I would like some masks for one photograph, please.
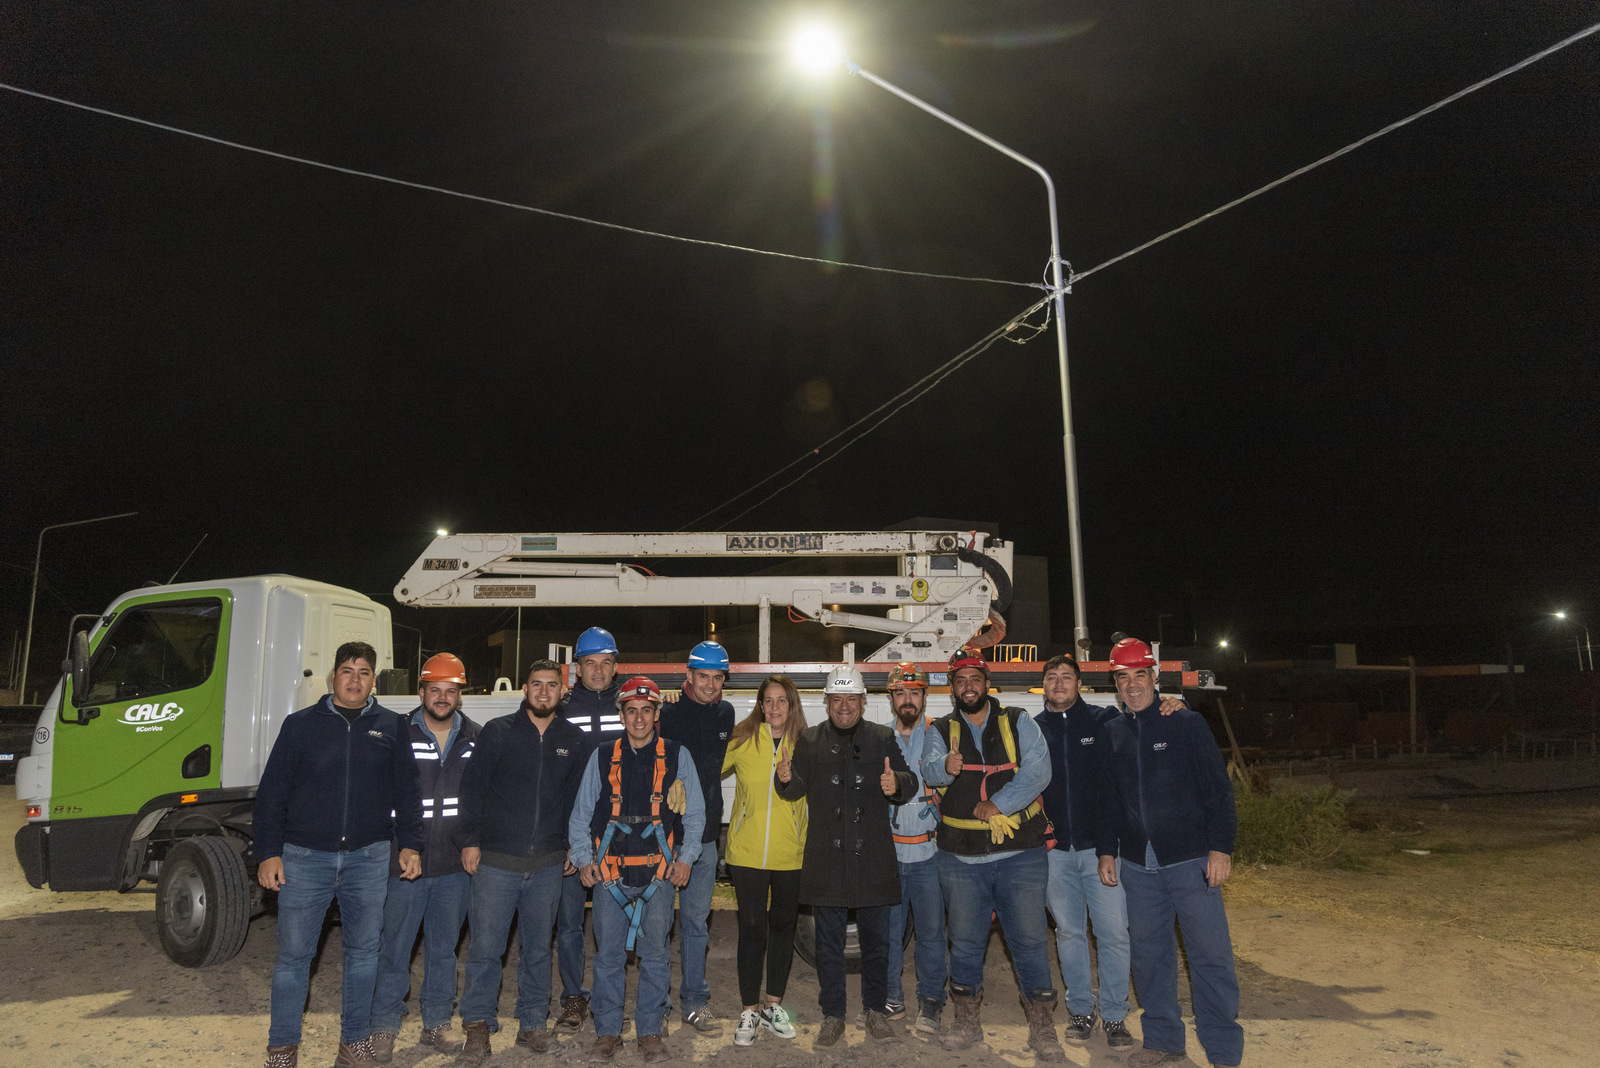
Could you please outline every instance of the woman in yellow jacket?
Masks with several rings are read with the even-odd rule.
[[[782,1038],[795,1038],[796,1030],[781,1003],[791,966],[807,820],[806,802],[785,801],[774,792],[776,762],[791,754],[806,723],[798,692],[789,678],[778,673],[762,681],[751,713],[736,726],[729,739],[722,771],[735,773],[736,787],[728,837],[726,863],[736,893],[738,930],[737,962],[743,1009],[735,1035],[735,1045],[750,1046],[761,1026]],[[766,994],[762,1002],[762,960],[765,964]]]

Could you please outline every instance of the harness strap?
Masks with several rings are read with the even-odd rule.
[[[612,816],[601,838],[596,840],[596,854],[603,879],[609,886],[619,880],[622,868],[656,864],[655,878],[663,879],[674,860],[673,838],[661,822],[662,787],[666,777],[665,740],[658,735],[655,750],[655,762],[651,798],[651,821],[640,835],[647,841],[654,836],[661,848],[661,852],[637,856],[618,857],[610,854],[609,849],[615,833],[620,826],[624,835],[632,834],[634,826],[620,821],[622,804],[621,765],[623,738],[614,743],[608,779],[612,789]],[[631,950],[638,925],[636,921],[628,943]],[[613,888],[613,896],[623,905],[621,893]],[[652,887],[645,896],[654,892]]]
[[[1015,771],[1019,766],[1018,752],[1014,733],[1008,716],[1001,710],[996,710],[1001,738],[1008,761],[1001,764],[964,764],[961,772],[978,771],[984,773],[979,785],[979,801],[989,800],[987,783],[990,776],[1003,771]],[[946,816],[941,813],[942,822],[958,828],[976,830],[989,830],[987,821]],[[950,751],[959,751],[962,726],[961,717],[958,713],[950,722]],[[1041,800],[1037,798],[1021,811],[1020,815],[1026,819],[1042,812]],[[978,747],[981,754],[981,739]]]

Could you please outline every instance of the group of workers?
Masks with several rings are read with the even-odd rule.
[[[736,779],[725,858],[737,901],[739,1012],[733,1044],[749,1047],[762,1031],[790,1040],[798,1033],[784,1002],[800,905],[811,907],[822,1018],[813,1045],[835,1046],[846,1032],[846,932],[853,912],[861,964],[859,1021],[871,1041],[897,1041],[906,1028],[953,1051],[982,1042],[983,965],[995,918],[1010,951],[1035,1059],[1061,1062],[1046,913],[1053,919],[1067,1007],[1064,1037],[1086,1043],[1098,1025],[1111,1049],[1134,1046],[1127,1022],[1130,976],[1140,998],[1142,1047],[1128,1061],[1143,1066],[1184,1058],[1174,921],[1184,934],[1198,1037],[1212,1065],[1240,1063],[1239,987],[1220,887],[1228,877],[1236,825],[1231,783],[1204,718],[1158,688],[1159,668],[1147,644],[1124,638],[1110,653],[1118,709],[1083,700],[1078,662],[1063,654],[1045,663],[1040,714],[1001,705],[981,651],[963,648],[947,664],[952,711],[936,718],[927,710],[928,675],[913,663],[896,664],[887,678],[892,724],[865,721],[865,679],[853,665],[834,668],[823,687],[827,718],[808,726],[797,689],[786,675],[767,676],[743,721],[722,696],[729,656],[714,640],[692,650],[681,693],[668,703],[648,676],[617,680],[618,649],[609,632],[591,627],[575,644],[576,685],[549,659],[529,665],[519,710],[478,727],[459,710],[466,671],[457,657],[439,653],[424,666],[417,710],[396,716],[373,699],[377,653],[360,641],[339,647],[328,696],[286,719],[258,786],[255,849],[260,884],[278,892],[279,938],[265,1068],[295,1068],[312,961],[330,902],[339,900],[344,962],[338,1068],[392,1060],[420,929],[424,951],[420,1044],[476,1066],[489,1060],[511,920],[519,924],[515,1045],[540,1054],[593,1018],[595,1059],[610,1060],[621,1047],[628,955],[638,962],[633,1028],[644,1061],[667,1060],[671,928],[678,926],[681,1023],[699,1034],[721,1034],[705,973],[725,775]],[[456,954],[464,923],[471,931],[456,1034]],[[914,1010],[901,983],[908,922],[916,970]],[[593,987],[585,987],[585,914],[593,914]],[[552,1024],[552,942],[563,990]],[[1098,957],[1098,999],[1091,968],[1090,925]]]

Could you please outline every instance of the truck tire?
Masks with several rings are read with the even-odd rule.
[[[797,918],[794,939],[795,950],[804,962],[816,968],[815,943],[815,921],[809,906],[803,906]],[[852,917],[847,924],[845,935],[845,962],[847,974],[859,973],[862,965],[861,960],[858,928]],[[914,913],[907,915],[906,929],[902,938],[902,950],[914,939]]]
[[[156,890],[157,925],[163,949],[174,962],[187,967],[203,967],[227,961],[237,955],[246,937],[250,912],[250,892],[247,873],[241,858],[221,836],[204,836],[180,840],[168,853],[161,867]]]

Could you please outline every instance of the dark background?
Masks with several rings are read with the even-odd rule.
[[[139,517],[46,535],[33,671],[53,673],[70,612],[100,610],[118,591],[168,577],[205,533],[182,580],[285,570],[385,596],[436,529],[532,531],[675,529],[824,439],[1031,303],[1033,290],[839,270],[646,238],[325,172],[0,91],[0,319],[3,518],[0,522],[0,660],[24,623],[35,536],[42,525],[137,508]],[[1572,636],[1545,613],[1597,606],[1597,205],[1596,36],[1077,286],[1068,306],[1090,622],[1097,645],[1116,628],[1151,635],[1162,612],[1264,658],[1335,640],[1360,642],[1362,659],[1488,660],[1568,666]],[[1049,249],[1037,177],[857,78],[808,83],[781,54],[798,6],[749,3],[142,4],[0,4],[0,81],[164,123],[330,163],[649,229],[883,266],[1036,281]],[[856,61],[1040,161],[1058,181],[1065,256],[1085,269],[1517,61],[1594,21],[1595,6],[1527,0],[904,2],[835,4]],[[918,514],[994,521],[1022,553],[1048,556],[1057,640],[1071,639],[1055,350],[1049,332],[1023,347],[1001,343],[834,462],[738,522],[736,529],[872,529]],[[832,123],[837,240],[813,193],[817,116]],[[422,612],[430,648],[488,632],[495,615]]]

